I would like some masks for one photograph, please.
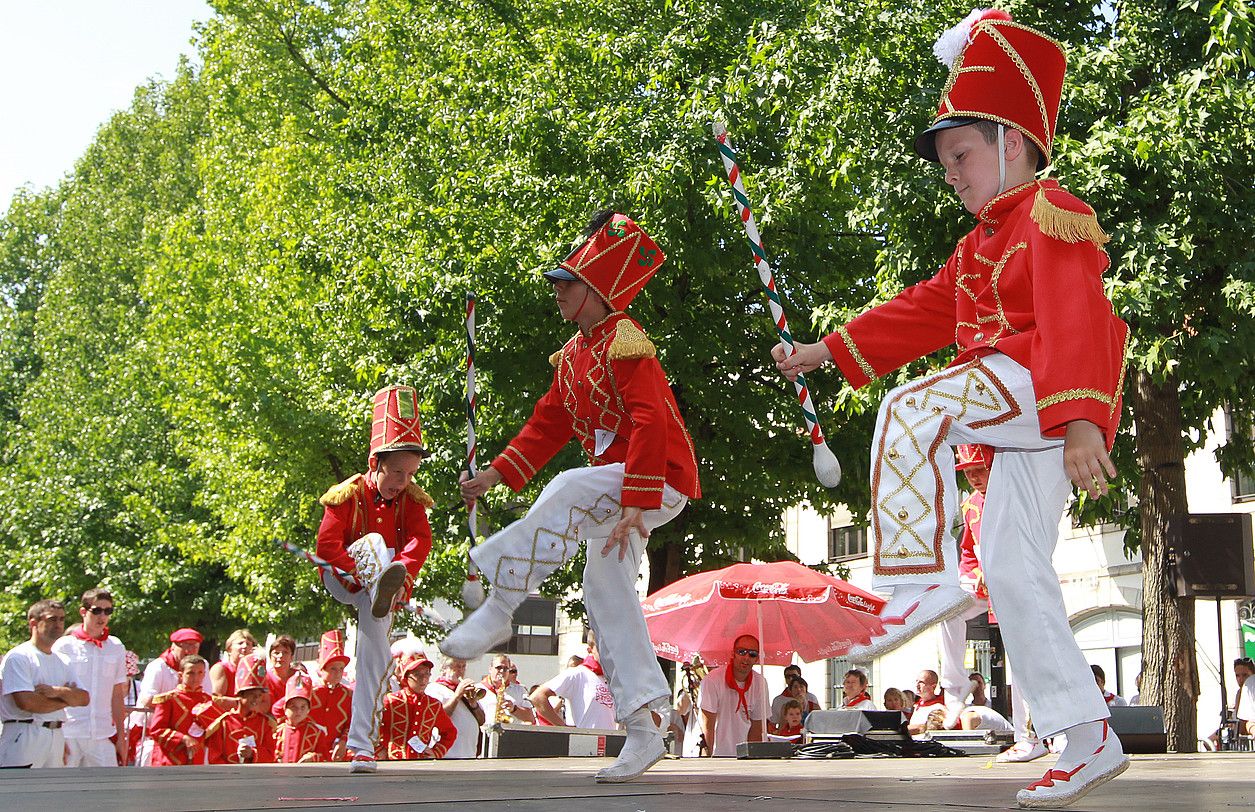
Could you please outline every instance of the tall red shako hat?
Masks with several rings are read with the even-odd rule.
[[[345,652],[344,634],[340,629],[326,631],[321,637],[318,658],[318,665],[321,669],[334,662],[346,664],[351,660]]]
[[[616,312],[621,312],[645,286],[665,260],[665,255],[648,234],[627,215],[607,210],[595,215],[576,246],[557,267],[542,274],[551,281],[577,280],[587,283]]]
[[[976,9],[958,25],[944,33],[934,45],[934,54],[950,70],[932,126],[917,137],[914,144],[916,152],[925,159],[938,162],[934,136],[942,129],[968,125],[983,119],[1021,130],[1040,149],[1039,171],[1049,164],[1066,66],[1063,47],[1060,43],[1029,27],[1013,21],[1008,13],[999,10]]]
[[[956,461],[955,470],[959,471],[980,466],[987,468],[992,468],[994,453],[994,448],[988,445],[978,444],[960,444],[955,447]]]
[[[404,450],[417,452],[424,457],[431,455],[423,446],[416,390],[411,386],[395,385],[382,389],[374,395],[372,429],[368,462],[372,472],[377,466],[377,455],[384,452]]]

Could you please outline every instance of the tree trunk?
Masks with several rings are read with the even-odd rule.
[[[1187,513],[1181,409],[1176,376],[1170,374],[1162,384],[1143,371],[1133,372],[1131,398],[1136,430],[1136,454],[1141,476],[1138,488],[1143,569],[1143,675],[1141,704],[1162,706],[1169,750],[1177,752],[1197,752],[1197,701],[1199,689],[1195,648],[1195,607],[1193,598],[1174,598],[1170,590],[1170,574],[1167,561],[1168,522]]]

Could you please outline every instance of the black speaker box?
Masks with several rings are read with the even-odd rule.
[[[1169,558],[1176,595],[1180,597],[1241,598],[1255,595],[1255,569],[1253,557],[1252,513],[1211,513],[1207,514],[1189,514],[1172,521],[1169,527]]]
[[[1157,706],[1140,706],[1122,707],[1109,707],[1110,715],[1109,723],[1112,730],[1118,738],[1125,753],[1166,753],[1166,736],[1162,709]]]

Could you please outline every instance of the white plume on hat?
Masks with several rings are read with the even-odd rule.
[[[961,55],[967,44],[971,30],[974,24],[993,9],[979,8],[974,10],[958,24],[944,32],[934,43],[933,51],[937,59],[948,69],[952,68]]]

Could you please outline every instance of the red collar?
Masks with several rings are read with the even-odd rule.
[[[107,626],[104,628],[101,638],[95,638],[89,635],[82,626],[77,626],[70,632],[76,639],[93,644],[99,648],[103,647],[108,638],[109,634]]]
[[[604,675],[603,669],[598,660],[590,654],[584,657],[581,665],[596,674],[600,676]]]
[[[867,691],[864,691],[854,697],[845,701],[843,707],[848,708],[852,707],[864,701],[870,701],[871,698]]]
[[[915,707],[926,707],[939,704],[944,704],[944,698],[943,694],[939,693],[926,700],[920,700]]]

